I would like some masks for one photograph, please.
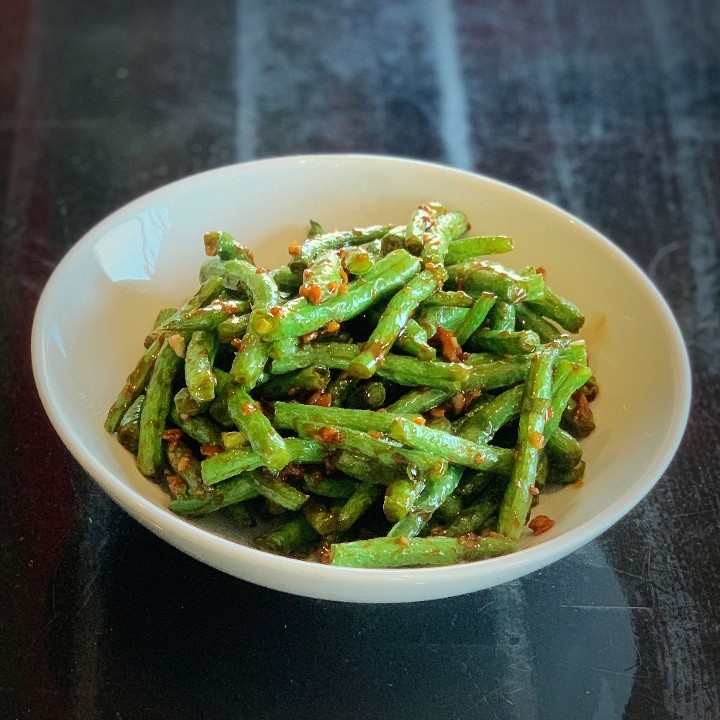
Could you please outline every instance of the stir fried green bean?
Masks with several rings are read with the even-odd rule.
[[[543,272],[497,263],[493,256],[512,252],[514,240],[500,233],[465,237],[470,225],[465,213],[428,201],[408,213],[407,222],[328,232],[312,220],[305,239],[290,242],[288,264],[270,271],[256,266],[251,252],[224,230],[205,233],[200,290],[177,310],[162,308],[146,340],[146,348],[109,411],[104,426],[134,456],[141,474],[168,487],[172,512],[194,519],[228,508],[240,528],[254,527],[254,546],[269,552],[350,567],[405,567],[470,562],[513,552],[522,534],[552,527],[552,521],[528,522],[547,484],[577,483],[585,477],[582,439],[596,424],[589,404],[598,392],[584,342],[568,335],[580,331],[585,317],[576,305],[547,286]]]

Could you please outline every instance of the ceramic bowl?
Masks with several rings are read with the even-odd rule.
[[[36,312],[32,340],[33,364],[37,387],[50,420],[73,455],[107,494],[144,526],[184,552],[236,577],[285,592],[325,599],[362,602],[398,602],[440,598],[479,590],[520,577],[562,558],[608,529],[644,497],[664,472],[680,442],[689,411],[690,367],[680,332],[666,304],[651,282],[622,250],[586,224],[541,199],[496,180],[432,164],[378,156],[320,155],[278,158],[230,166],[189,177],[156,190],[119,209],[88,232],[58,264],[43,293]],[[341,568],[280,557],[257,550],[239,532],[213,516],[190,522],[169,512],[167,492],[138,473],[132,457],[103,428],[104,415],[142,350],[144,337],[159,308],[178,305],[196,290],[198,268],[204,257],[202,235],[209,229],[224,229],[255,250],[257,263],[269,268],[286,262],[289,241],[304,237],[310,217],[328,228],[347,228],[383,222],[403,223],[418,204],[432,200],[466,211],[475,234],[511,234],[517,249],[501,260],[512,267],[543,266],[548,284],[583,308],[587,319],[583,332],[601,391],[593,407],[598,428],[584,443],[587,469],[584,483],[541,496],[542,512],[557,521],[551,530],[539,536],[523,535],[517,552],[504,557],[448,567],[380,570]]]

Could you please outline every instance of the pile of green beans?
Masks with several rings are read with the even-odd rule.
[[[305,240],[290,243],[288,265],[269,271],[255,266],[252,253],[226,232],[207,232],[199,290],[180,308],[162,308],[146,340],[144,352],[109,411],[105,426],[135,457],[142,474],[168,486],[171,511],[189,519],[221,511],[243,527],[260,549],[306,560],[355,567],[408,567],[473,561],[512,552],[523,532],[544,532],[553,526],[551,518],[530,515],[546,485],[581,482],[585,467],[580,440],[595,428],[590,403],[598,392],[583,340],[571,337],[583,327],[582,312],[546,285],[544,273],[534,268],[510,269],[495,258],[514,249],[509,236],[471,236],[466,215],[433,202],[415,207],[405,226],[382,225],[327,233],[313,220]]]

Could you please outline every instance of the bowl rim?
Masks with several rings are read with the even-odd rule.
[[[361,577],[370,582],[381,577],[384,584],[389,578],[424,585],[448,579],[471,578],[502,566],[504,582],[541,568],[567,555],[599,536],[637,505],[662,477],[682,441],[690,411],[692,392],[691,366],[681,330],[665,298],[636,262],[621,248],[600,232],[575,216],[541,197],[504,181],[486,175],[432,162],[386,155],[358,153],[324,153],[288,155],[230,164],[186,176],[142,194],[121,206],[87,230],[62,257],[45,284],[35,311],[31,334],[32,367],[37,390],[49,419],[68,450],[110,497],[138,521],[185,552],[215,567],[220,566],[192,551],[198,547],[214,553],[219,552],[226,560],[263,566],[288,577],[309,572],[319,580],[350,581]],[[346,164],[395,165],[465,177],[472,182],[479,181],[503,188],[525,200],[540,205],[542,209],[576,225],[595,242],[610,248],[633,273],[660,312],[662,324],[674,350],[674,375],[678,383],[672,413],[674,421],[658,444],[660,450],[642,477],[647,478],[642,484],[636,481],[593,518],[539,544],[517,550],[505,556],[475,562],[436,567],[367,569],[332,566],[279,556],[225,538],[157,506],[97,460],[77,430],[68,421],[54,390],[47,382],[46,318],[55,289],[77,256],[85,253],[102,234],[120,218],[176,189],[202,185],[208,177],[285,167],[289,164]],[[319,590],[313,597],[336,599],[336,593],[324,594]],[[448,597],[472,589],[427,597]],[[499,584],[493,581],[483,587]]]

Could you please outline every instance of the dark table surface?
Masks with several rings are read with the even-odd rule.
[[[720,538],[718,480],[720,150],[720,5],[713,0],[582,3],[575,0],[301,2],[4,0],[0,4],[0,428],[2,519],[0,523],[0,718],[27,718],[442,718],[719,718],[720,714]],[[145,191],[201,170],[252,158],[327,151],[378,153],[426,159],[495,176],[556,202],[614,239],[651,276],[670,303],[686,338],[695,376],[691,419],[680,452],[654,490],[628,516],[596,541],[548,568],[491,590],[440,601],[387,606],[341,604],[290,596],[238,581],[183,555],[145,530],[109,500],[66,451],[44,415],[31,374],[29,333],[35,305],[52,268],[80,236],[105,215]]]

